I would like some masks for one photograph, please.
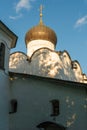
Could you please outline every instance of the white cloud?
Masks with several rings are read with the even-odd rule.
[[[13,16],[9,16],[10,19],[14,20],[18,19],[22,17],[22,14],[18,14],[20,15]]]
[[[16,16],[9,16],[10,19],[15,20],[20,18],[24,15],[23,14],[19,12],[23,9],[29,10],[31,7],[31,3],[30,2],[36,1],[34,0],[19,0],[19,2],[15,4],[15,6]]]
[[[87,24],[87,15],[85,15],[85,16],[81,18],[76,21],[75,26],[76,27],[83,26],[81,25]]]
[[[24,8],[25,9],[30,9],[31,7],[30,1],[33,1],[31,0],[20,0],[16,5],[15,9],[16,7],[16,12],[18,12],[22,9]]]

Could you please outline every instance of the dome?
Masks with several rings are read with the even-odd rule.
[[[40,21],[38,25],[33,27],[27,32],[25,36],[25,41],[27,45],[30,41],[35,40],[46,40],[52,42],[55,46],[57,42],[57,38],[55,32],[50,28],[44,25],[42,19],[43,14],[42,13],[43,6],[41,4],[40,9]]]
[[[42,23],[40,23],[36,26],[35,26],[29,30],[26,34],[25,39],[26,44],[30,42],[29,41],[36,40],[40,39],[39,40],[41,39],[42,40],[47,40],[51,42],[56,45],[57,41],[57,38],[55,32],[50,28],[46,26],[41,22]]]

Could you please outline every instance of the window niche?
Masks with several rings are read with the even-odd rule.
[[[55,99],[54,99],[50,101],[52,105],[52,112],[51,116],[55,117],[59,115],[59,100]]]
[[[4,69],[4,65],[5,53],[5,45],[2,43],[0,43],[0,69]]]
[[[17,106],[18,104],[16,99],[12,99],[10,102],[10,110],[9,114],[12,114],[17,112]]]

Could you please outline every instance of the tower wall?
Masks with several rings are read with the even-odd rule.
[[[2,64],[3,61],[3,65],[1,65],[0,66],[0,130],[9,130],[9,94],[8,96],[9,88],[9,78],[8,71],[9,67],[8,69],[9,62],[9,58],[10,48],[8,43],[9,43],[8,41],[10,40],[6,39],[6,37],[1,35],[0,38],[1,53],[0,51],[1,55],[0,53],[0,64]],[[3,50],[4,48],[4,52],[3,54]]]
[[[30,58],[32,54],[37,50],[41,48],[48,48],[52,50],[54,50],[54,44],[49,41],[43,40],[34,40],[30,42],[27,44],[27,54]]]
[[[4,23],[3,24],[1,20],[0,23],[0,130],[9,130],[9,85],[10,87],[9,80],[9,73],[8,75],[9,67],[9,63],[10,49],[14,47],[17,39],[16,35],[11,31],[9,29]]]

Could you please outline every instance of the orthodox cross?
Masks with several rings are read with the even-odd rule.
[[[42,20],[43,13],[42,15],[43,6],[41,4],[40,9],[40,23],[43,23]]]

